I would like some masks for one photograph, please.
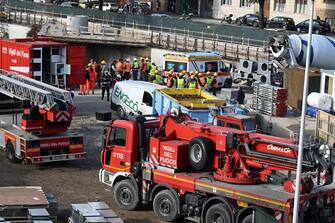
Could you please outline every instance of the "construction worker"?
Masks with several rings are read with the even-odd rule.
[[[190,77],[190,78],[188,86],[189,89],[197,89],[198,87],[198,81],[195,75],[196,74],[192,74]]]
[[[149,77],[150,82],[153,82],[155,80],[156,70],[157,72],[157,67],[154,61],[152,61],[150,68],[149,74],[150,78]]]
[[[132,68],[132,72],[133,80],[137,80],[138,78],[138,74],[140,66],[139,61],[138,63],[137,58],[134,58]]]
[[[89,77],[89,78],[87,86],[87,92],[86,90],[87,95],[89,95],[89,91],[91,90],[93,95],[94,95],[95,84],[96,78],[96,73],[91,64],[88,69]]]
[[[208,90],[208,92],[212,93],[215,97],[216,95],[216,87],[215,87],[217,84],[217,79],[218,73],[216,72],[212,75],[210,75],[206,77],[206,87]]]
[[[90,61],[87,66],[87,67],[91,66],[95,71],[96,67],[97,64],[94,59],[90,59]]]
[[[124,69],[123,60],[124,59],[120,58],[116,65],[116,75],[121,75],[121,77],[123,77]]]
[[[177,73],[175,72],[173,72],[171,76],[170,74],[170,78],[168,78],[167,85],[167,87],[172,88],[177,88]]]
[[[146,73],[145,71],[146,75],[148,81],[149,77],[149,76],[151,69],[151,67],[152,63],[151,63],[149,58],[146,58]]]
[[[131,69],[132,71],[132,66],[130,62],[130,59],[126,59],[126,62],[124,66],[124,72],[123,77],[124,75],[124,80],[128,80],[130,79]]]
[[[87,90],[87,87],[89,79],[89,75],[88,66],[85,70],[84,76],[84,80],[83,84],[80,84],[80,88],[79,95],[85,95]]]
[[[184,71],[180,73],[179,74],[177,78],[177,88],[185,88],[185,82],[186,84],[185,77],[186,72]]]
[[[102,93],[101,101],[102,99],[103,101],[105,93],[106,91],[107,101],[109,101],[110,95],[111,78],[111,76],[108,71],[104,71],[104,72],[101,79]]]
[[[139,76],[139,80],[146,81],[148,80],[148,77],[146,75],[146,64],[144,58],[141,58],[140,62],[140,66],[139,73],[140,71]]]
[[[157,84],[161,84],[161,75],[156,69],[155,74],[155,78],[153,82],[153,83]]]
[[[201,88],[204,88],[206,85],[206,76],[210,75],[210,72],[205,73],[207,74],[201,73],[199,73],[198,81]]]

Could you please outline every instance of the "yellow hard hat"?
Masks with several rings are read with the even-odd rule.
[[[217,71],[216,73],[215,71],[214,76],[217,77],[218,75]]]
[[[208,70],[206,74],[209,75],[212,73],[209,71]]]
[[[183,69],[182,74],[186,74],[186,71],[184,70]]]
[[[198,76],[201,77],[205,74],[202,73],[199,73]]]

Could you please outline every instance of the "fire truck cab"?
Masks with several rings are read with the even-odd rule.
[[[274,169],[293,169],[296,153],[288,140],[269,136],[259,139],[260,133],[248,133],[238,130],[193,122],[187,115],[179,115],[175,117],[168,115],[163,115],[158,119],[147,120],[143,116],[133,117],[129,120],[115,120],[105,129],[103,142],[104,146],[100,156],[102,167],[99,173],[99,180],[106,185],[113,188],[114,200],[119,207],[126,210],[134,210],[141,204],[151,203],[157,217],[164,221],[173,221],[182,217],[198,222],[211,223],[217,222],[232,223],[250,223],[255,222],[278,223],[291,223],[293,210],[294,186],[287,178],[281,178],[281,174],[275,174]],[[334,183],[328,183],[317,188],[305,177],[301,192],[301,219],[305,222],[335,222],[335,188]],[[246,176],[255,170],[268,176],[255,179]],[[240,144],[249,145],[254,147],[236,148],[236,143],[244,138],[251,141]],[[237,150],[244,158],[237,166],[234,161]],[[234,169],[243,169],[242,165],[254,167],[237,173]],[[312,170],[307,161],[304,168]],[[247,148],[251,151],[246,152]]]

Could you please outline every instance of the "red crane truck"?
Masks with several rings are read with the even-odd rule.
[[[154,211],[158,218],[165,221],[173,221],[181,217],[199,222],[212,223],[216,222],[231,223],[269,223],[273,222],[292,223],[292,218],[294,191],[294,181],[292,175],[296,168],[297,154],[297,145],[287,139],[255,133],[250,133],[234,129],[195,122],[187,115],[181,114],[177,116],[163,115],[157,120],[147,120],[143,117],[136,117],[125,120],[115,120],[105,129],[103,142],[104,146],[100,156],[102,167],[99,173],[99,181],[113,188],[115,202],[121,209],[134,210],[141,203],[145,204],[152,203]],[[325,147],[319,147],[319,144],[310,142],[306,146],[304,152],[303,173],[301,191],[301,219],[305,222],[335,222],[335,187],[332,181],[332,169],[329,159],[329,150]]]
[[[83,145],[83,136],[76,132],[68,129],[71,123],[73,114],[75,110],[70,92],[54,87],[28,77],[11,72],[0,70],[0,93],[10,97],[22,100],[23,108],[23,113],[20,124],[13,116],[13,123],[0,123],[0,147],[6,151],[7,157],[11,162],[38,163],[84,159],[86,156]]]

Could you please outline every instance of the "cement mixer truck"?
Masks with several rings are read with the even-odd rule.
[[[306,62],[307,50],[308,36],[307,34],[299,35],[294,35],[287,36],[276,36],[271,38],[269,42],[271,52],[275,59],[279,61],[282,65],[285,63],[293,67],[299,66],[305,66]],[[315,67],[320,69],[331,70],[335,70],[335,64],[333,59],[335,56],[335,39],[332,37],[314,34],[312,35],[311,52],[311,67]]]

